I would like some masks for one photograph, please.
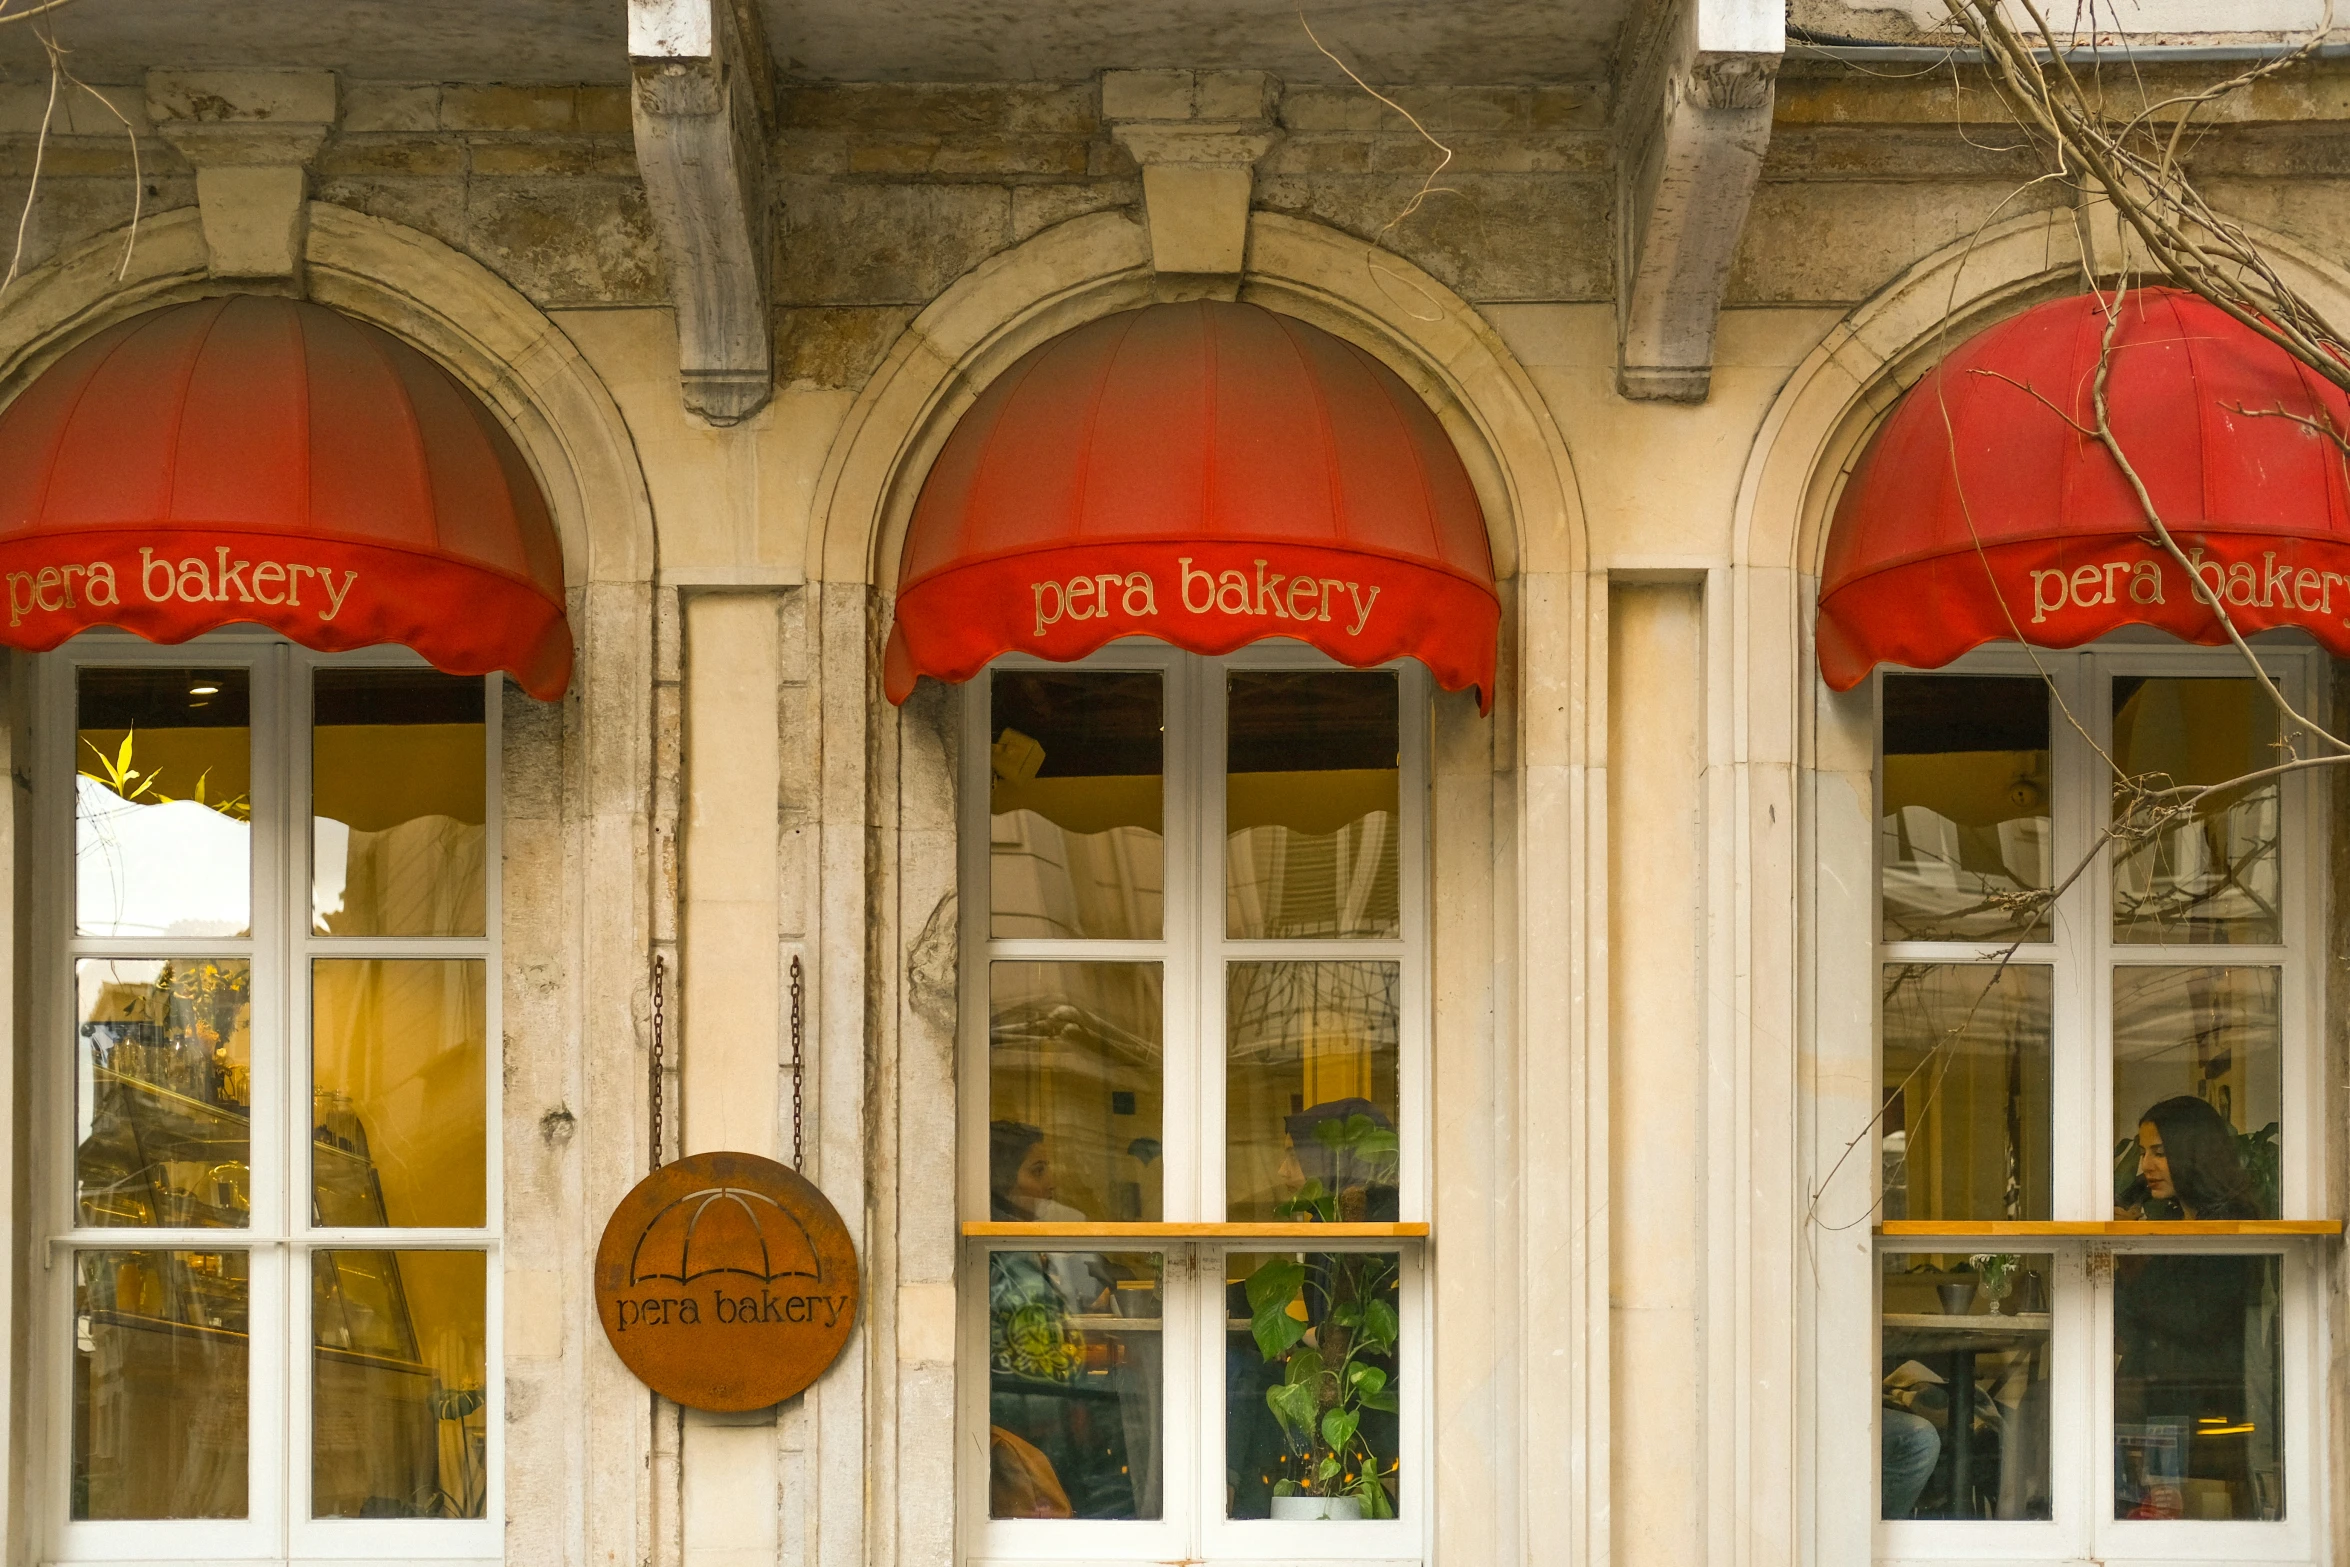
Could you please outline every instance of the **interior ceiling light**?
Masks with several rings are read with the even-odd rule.
[[[189,694],[193,696],[209,696],[218,694],[219,686],[211,684],[200,684],[190,688]]]

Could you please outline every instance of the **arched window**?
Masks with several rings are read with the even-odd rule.
[[[44,1518],[44,1554],[56,1560],[495,1557],[501,1549],[497,1102],[498,678],[445,676],[400,650],[323,656],[262,633],[221,632],[173,648],[92,632],[40,662],[34,706],[33,1194],[52,1266],[35,1274],[34,1396],[64,1440],[41,1448],[28,1488]]]
[[[966,1222],[959,1426],[966,1552],[974,1557],[1417,1557],[1428,1521],[1426,1222],[1428,1068],[1427,675],[1416,663],[1348,670],[1297,644],[1271,643],[1212,659],[1133,639],[1072,665],[1001,657],[966,690],[963,728],[961,1206]]]

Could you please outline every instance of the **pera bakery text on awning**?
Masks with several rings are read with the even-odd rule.
[[[274,297],[222,296],[166,307],[135,316],[76,345],[0,414],[0,645],[43,651],[92,626],[118,626],[158,643],[179,643],[224,625],[259,624],[318,651],[403,644],[451,674],[511,673],[531,695],[550,700],[565,689],[573,665],[559,546],[543,496],[514,443],[479,400],[430,359],[380,329],[315,304]]]
[[[1395,373],[1359,348],[1308,324],[1247,304],[1190,301],[1131,310],[1083,325],[1035,349],[990,383],[952,433],[929,474],[909,526],[885,671],[887,695],[902,702],[922,674],[962,682],[1004,651],[1071,661],[1123,636],[1146,635],[1201,654],[1222,654],[1263,638],[1294,637],[1356,668],[1414,656],[1449,690],[1475,685],[1491,707],[1499,607],[1483,514],[1468,474],[1434,414]]]
[[[2079,646],[2124,625],[2143,624],[2206,645],[2226,640],[2218,618],[2186,578],[2192,568],[2243,633],[2298,626],[2336,654],[2350,655],[2350,494],[2339,436],[2350,435],[2350,398],[2273,344],[2191,293],[2136,288],[2118,295],[2065,297],[2036,307],[1967,341],[1910,390],[1870,443],[1840,499],[1826,554],[1816,638],[1821,668],[1831,687],[1849,689],[1879,663],[1935,669],[1982,643],[2007,638],[2056,649]],[[2187,562],[2162,549],[2126,473],[2094,435],[2094,383],[2113,310],[2108,397],[2114,434]]]

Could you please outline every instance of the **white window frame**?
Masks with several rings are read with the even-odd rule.
[[[1867,1428],[1868,1500],[1877,1562],[1911,1564],[1986,1561],[2315,1563],[2326,1536],[2327,1414],[2321,1372],[2329,1327],[2323,1268],[2313,1240],[2286,1236],[2200,1237],[1877,1236],[1870,1268],[1871,1347],[1829,1378],[1834,1408],[1879,1407],[1877,1334],[1884,1254],[2052,1253],[2050,1521],[1883,1520],[1876,1422]],[[2285,1518],[2277,1522],[2113,1519],[2113,1256],[2188,1252],[2280,1255]],[[2282,942],[2274,946],[2119,943],[2112,940],[2110,854],[2103,854],[2053,911],[2049,940],[2018,946],[2012,962],[2054,968],[2050,1110],[2052,1215],[2059,1221],[2111,1218],[2111,971],[2116,965],[2280,967],[2280,1205],[2285,1219],[2324,1218],[2324,929],[2326,796],[2306,770],[2280,779]],[[1887,942],[1881,933],[1884,676],[2046,676],[2058,694],[2050,703],[2052,865],[2060,878],[2082,857],[2102,822],[2101,763],[2066,723],[2066,706],[2100,748],[2111,748],[2110,676],[2246,678],[2242,654],[2126,632],[2074,651],[2045,651],[2004,644],[1978,650],[1937,671],[1882,670],[1875,679],[1875,802],[1869,815],[1871,882],[1868,892],[1877,984],[1889,962],[1995,962],[1999,941]],[[2260,664],[2302,712],[2326,689],[2326,658],[2297,639],[2261,639]],[[1885,1092],[1881,1006],[1872,1001],[1878,1105]]]
[[[1344,670],[1347,666],[1289,640],[1261,642],[1222,657],[1197,656],[1147,638],[1126,638],[1071,664],[1005,654],[961,692],[958,852],[961,920],[958,1209],[967,1219],[989,1214],[988,964],[991,960],[1152,961],[1164,964],[1163,1222],[1199,1232],[1181,1236],[1138,1224],[1130,1238],[965,1240],[959,1278],[957,1431],[958,1560],[980,1563],[1166,1560],[1424,1562],[1432,1540],[1433,1287],[1425,1240],[1247,1240],[1213,1233],[1224,1216],[1224,964],[1249,958],[1383,960],[1399,964],[1399,1219],[1410,1224],[1429,1218],[1431,990],[1429,879],[1430,681],[1412,659],[1376,666],[1399,678],[1399,937],[1243,941],[1225,936],[1224,855],[1225,675],[1238,670]],[[1163,1516],[1157,1521],[989,1519],[988,1252],[1054,1250],[1164,1253],[1162,1336],[1191,1353],[1164,1355]],[[1223,1510],[1224,1263],[1228,1252],[1383,1251],[1399,1256],[1399,1493],[1396,1519],[1326,1523],[1226,1519]],[[1162,939],[1149,941],[990,938],[990,675],[1022,668],[1160,673],[1166,722]]]
[[[45,1561],[178,1564],[192,1561],[493,1562],[503,1558],[505,1440],[502,1327],[501,989],[498,951],[501,914],[500,676],[485,676],[485,934],[480,937],[328,937],[312,935],[309,802],[311,674],[318,669],[429,668],[423,659],[399,647],[321,655],[265,633],[231,629],[165,648],[108,630],[85,633],[38,661],[33,712],[32,948],[30,1165],[34,1182],[32,1412],[32,1504]],[[74,1225],[74,962],[78,957],[247,957],[253,965],[253,1224],[247,1229],[82,1228]],[[250,1253],[248,1386],[249,1506],[246,1520],[73,1521],[70,1517],[74,1252],[130,1249]],[[248,938],[114,939],[75,936],[76,670],[127,666],[246,668],[251,683],[252,933]],[[485,966],[485,1222],[480,1228],[333,1229],[308,1223],[310,1119],[290,1109],[309,1100],[309,976],[315,958],[469,958]],[[478,1251],[485,1256],[485,1517],[475,1520],[310,1518],[311,1252],[322,1249]]]

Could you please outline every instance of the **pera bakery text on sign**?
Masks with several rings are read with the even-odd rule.
[[[211,560],[197,555],[159,557],[154,546],[141,546],[119,573],[115,561],[104,558],[6,572],[4,583],[11,630],[37,615],[109,610],[123,604],[121,582],[128,579],[147,604],[284,606],[309,609],[320,622],[333,622],[362,573],[355,568],[334,568],[296,560],[245,557],[227,545],[213,545]],[[84,614],[81,624],[105,624],[104,614]]]
[[[807,1388],[841,1352],[855,1323],[861,1286],[853,1243],[836,1210],[812,1183],[778,1163],[748,1153],[720,1152],[695,1155],[658,1169],[630,1192],[611,1216],[597,1254],[595,1278],[599,1317],[620,1360],[655,1392],[690,1407],[731,1412],[769,1407]]]

